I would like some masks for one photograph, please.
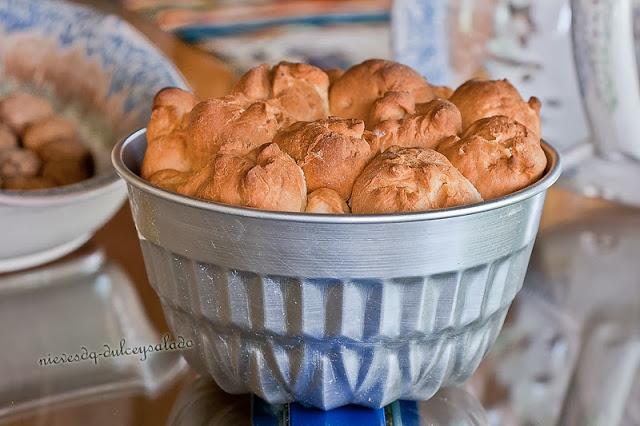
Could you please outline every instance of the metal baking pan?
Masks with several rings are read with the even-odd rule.
[[[150,185],[137,175],[147,146],[143,129],[118,144],[111,155],[117,172],[127,181],[130,201],[150,282],[158,294],[172,332],[193,339],[197,348],[184,354],[192,367],[202,374],[211,375],[223,390],[232,393],[254,393],[271,403],[299,402],[326,410],[351,403],[378,408],[398,399],[429,399],[440,387],[462,382],[472,374],[498,335],[508,308],[522,284],[538,226],[546,191],[561,173],[558,154],[550,145],[542,144],[548,159],[548,170],[539,181],[525,189],[505,197],[475,205],[418,213],[381,215],[318,215],[262,211],[208,202],[171,193]]]

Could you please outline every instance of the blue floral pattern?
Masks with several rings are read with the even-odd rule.
[[[97,59],[104,71],[111,76],[108,97],[118,94],[123,98],[122,110],[126,113],[141,114],[149,108],[150,101],[158,90],[164,87],[171,86],[186,88],[185,82],[170,62],[137,31],[116,16],[102,14],[89,8],[57,0],[5,0],[0,3],[0,34],[28,33],[41,34],[51,40],[55,40],[61,48],[80,46],[88,58]]]

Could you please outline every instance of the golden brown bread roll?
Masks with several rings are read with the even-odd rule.
[[[259,100],[264,101],[282,111],[292,118],[289,124],[296,121],[311,121],[327,117],[329,113],[328,93],[329,83],[329,76],[321,69],[308,64],[298,63],[281,62],[271,69],[266,63],[250,70],[241,78],[232,91],[233,94],[241,94],[252,100]]]
[[[255,167],[248,171],[243,181],[242,191],[244,205],[265,210],[300,212],[304,211],[307,199],[307,189],[304,175],[302,170],[289,155],[285,153],[275,144],[269,144],[258,155]]]
[[[232,154],[217,154],[211,163],[194,172],[181,172],[173,170],[164,170],[154,173],[148,180],[155,185],[185,195],[228,204],[244,206],[267,210],[302,212],[306,205],[306,185],[303,172],[291,157],[282,151],[274,144],[269,144],[258,152],[255,162],[246,157]]]
[[[29,150],[18,148],[8,150],[0,151],[0,177],[6,178],[21,177],[31,177],[37,175],[41,166],[41,161],[35,153]]]
[[[168,134],[181,124],[183,117],[191,111],[198,102],[197,98],[191,93],[178,88],[166,88],[159,91],[154,98],[151,117],[147,127],[147,139],[155,139]]]
[[[52,106],[47,100],[30,94],[25,92],[15,92],[10,95],[0,100],[0,120],[9,126],[16,134],[21,135],[24,129],[30,124],[43,119],[53,114],[53,110]]]
[[[163,169],[152,174],[147,180],[154,185],[173,192],[179,192],[177,188],[188,182],[193,173],[189,172],[182,172],[172,169]],[[190,195],[185,192],[183,195]]]
[[[198,104],[189,114],[186,129],[189,147],[188,152],[191,156],[192,169],[197,170],[208,162],[218,153],[224,154],[245,155],[259,147],[271,142],[274,136],[282,124],[279,117],[280,111],[262,100],[249,104],[245,109],[237,102],[228,98],[206,100]]]
[[[320,188],[308,194],[307,204],[305,212],[307,213],[328,214],[346,214],[351,212],[348,205],[342,197],[334,190],[327,188]]]
[[[332,84],[343,75],[345,71],[343,69],[337,68],[333,68],[329,69],[324,70],[326,74],[327,74],[329,78],[330,84]]]
[[[451,88],[447,86],[432,86],[435,97],[443,99],[449,99],[454,92],[455,91]]]
[[[331,85],[329,93],[330,110],[332,115],[344,118],[356,118],[364,121],[368,120],[369,112],[374,101],[389,91],[402,92],[408,92],[413,98],[416,103],[427,102],[435,97],[433,89],[423,77],[409,67],[395,62],[378,59],[371,59],[354,66],[349,69]]]
[[[541,105],[537,98],[531,97],[528,102],[524,101],[515,87],[507,79],[501,80],[469,80],[455,90],[449,99],[457,106],[462,115],[462,123],[463,131],[479,119],[500,115],[506,116],[521,123],[536,134],[540,136],[540,120],[539,116]]]
[[[64,160],[60,161],[55,161],[44,163],[41,174],[44,179],[54,182],[57,186],[68,185],[82,181],[91,177],[91,173],[89,167],[84,161],[68,160]]]
[[[381,97],[374,101],[369,112],[367,123],[371,128],[383,121],[390,120],[399,120],[408,115],[415,113],[416,106],[414,97],[411,93],[404,91],[388,91]]]
[[[197,171],[212,161],[217,154],[246,155],[260,146],[271,142],[276,132],[282,125],[281,111],[263,101],[247,101],[242,95],[204,101],[198,103],[187,113],[182,116],[173,116],[160,129],[148,134],[148,146],[142,166],[142,176],[148,178],[160,170],[171,169],[182,172]],[[152,115],[151,122],[156,123],[154,119],[157,115]],[[180,122],[175,124],[179,117]],[[170,129],[169,133],[164,129]]]
[[[419,211],[458,206],[482,201],[480,194],[466,178],[441,154],[431,149],[411,148],[403,148],[394,146],[374,158],[355,182],[351,200],[351,209],[353,213],[385,213]]]
[[[37,153],[44,162],[66,161],[87,162],[90,158],[90,153],[87,147],[82,143],[76,139],[58,139],[45,143],[36,150]]]
[[[506,195],[523,188],[539,179],[546,167],[546,157],[541,147],[539,138],[530,130],[521,124],[504,116],[497,116],[479,120],[469,127],[461,139],[453,137],[443,142],[438,148],[464,176],[472,182],[484,199],[490,199]]]
[[[266,144],[271,143],[276,133],[284,124],[280,110],[266,102],[260,101],[251,104],[235,119],[230,121],[225,125],[221,127],[217,139],[219,146],[218,152],[222,154],[247,155],[258,148]]]
[[[16,148],[18,145],[18,140],[16,136],[11,129],[7,126],[0,122],[0,151]]]
[[[242,188],[242,183],[244,178],[250,169],[255,166],[256,163],[245,157],[225,154],[221,154],[216,156],[213,162],[199,171],[185,184],[179,187],[177,192],[227,204],[240,205],[245,205]]]
[[[539,177],[546,162],[539,143],[539,101],[533,97],[527,104],[508,81],[469,81],[454,91],[447,87],[432,86],[413,69],[397,63],[374,58],[346,70],[324,70],[308,65],[283,62],[273,67],[262,65],[251,70],[242,77],[230,95],[198,103],[193,95],[178,89],[164,89],[156,97],[147,135],[148,144],[141,175],[157,186],[186,195],[219,202],[268,210],[340,214],[349,213],[348,199],[353,213],[385,213],[437,209],[481,201],[483,195],[490,197],[518,189]],[[436,147],[446,153],[452,160],[437,152]],[[497,157],[497,166],[486,162]],[[470,180],[482,187],[480,194]],[[484,120],[500,115],[509,117]],[[340,117],[328,117],[330,112]]]
[[[165,88],[158,92],[154,98],[151,117],[147,127],[147,147],[141,170],[142,177],[148,178],[158,171],[165,169],[171,169],[179,171],[187,171],[191,169],[187,147],[187,131],[183,129],[185,117],[193,108],[198,101],[193,94],[177,88]]]
[[[429,102],[415,105],[414,109],[410,108],[410,103],[406,103],[393,111],[391,107],[393,103],[388,103],[386,112],[378,107],[376,118],[399,117],[404,110],[409,114],[399,119],[387,119],[376,124],[372,131],[376,137],[373,142],[372,149],[377,153],[382,152],[391,146],[426,148],[434,149],[445,139],[460,132],[461,128],[461,116],[456,106],[447,100],[435,99]],[[385,101],[386,96],[380,100]]]
[[[24,147],[32,150],[36,150],[47,143],[59,139],[75,139],[77,135],[74,125],[65,118],[58,116],[52,116],[35,122],[27,127],[24,132],[22,138],[22,142]]]
[[[364,123],[360,120],[348,119],[348,120],[332,117],[327,119],[310,122],[298,122],[280,131],[275,137],[273,142],[294,159],[304,172],[306,179],[308,191],[314,191],[320,188],[329,188],[339,193],[345,201],[350,197],[353,183],[372,156],[369,144],[363,139]]]

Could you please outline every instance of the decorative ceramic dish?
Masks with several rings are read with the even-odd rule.
[[[125,189],[110,165],[109,154],[113,143],[147,122],[152,98],[159,89],[168,86],[186,87],[184,80],[169,61],[139,33],[118,17],[101,14],[89,8],[62,1],[46,0],[9,0],[0,3],[0,96],[16,89],[29,91],[49,98],[64,116],[75,122],[91,150],[95,161],[96,173],[94,177],[76,184],[52,189],[28,191],[0,191],[0,272],[19,269],[50,261],[71,251],[80,245],[114,214],[125,199]]]

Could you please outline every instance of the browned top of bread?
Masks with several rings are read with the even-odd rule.
[[[348,205],[342,197],[334,190],[327,188],[319,188],[309,194],[307,200],[306,213],[331,214],[342,214],[351,213]]]
[[[343,69],[337,68],[332,68],[330,69],[326,69],[324,70],[326,74],[327,74],[329,78],[330,84],[332,84],[339,78],[343,75],[345,71]]]
[[[59,139],[75,139],[77,136],[75,126],[68,120],[59,116],[51,116],[36,122],[27,127],[23,133],[22,142],[24,147],[29,149],[36,150],[46,143]]]
[[[329,92],[330,110],[332,115],[347,118],[356,118],[364,121],[368,119],[369,112],[373,103],[380,97],[389,91],[406,92],[410,93],[414,100],[418,103],[429,101],[435,97],[433,89],[422,76],[409,67],[395,62],[378,59],[371,59],[350,68],[332,84]]]
[[[392,147],[374,158],[355,182],[351,202],[352,213],[382,213],[420,211],[457,206],[482,201],[480,195],[470,182],[442,155],[431,149]]]
[[[541,105],[539,100],[533,96],[528,102],[524,101],[515,87],[507,79],[501,80],[470,80],[458,87],[449,99],[457,106],[462,115],[462,126],[464,131],[477,120],[498,115],[506,116],[519,122],[539,136],[540,132],[540,121],[539,116]]]
[[[141,176],[148,179],[156,172],[166,169],[173,169],[181,172],[191,170],[191,166],[187,149],[187,132],[185,128],[185,118],[197,103],[197,99],[193,94],[177,88],[165,88],[158,92],[154,98],[151,117],[147,126],[147,147],[142,166]]]
[[[414,97],[411,93],[404,91],[388,91],[381,97],[375,100],[370,108],[367,122],[369,129],[384,121],[389,120],[399,120],[408,115],[414,114],[416,110],[416,105]]]
[[[358,176],[372,156],[370,146],[363,138],[364,124],[361,120],[349,119],[330,118],[311,122],[298,122],[282,130],[275,136],[274,141],[282,150],[290,155],[302,169],[306,177],[308,190],[313,191],[320,188],[329,188],[339,193],[344,200],[349,199],[354,180]]]
[[[271,142],[276,132],[282,125],[280,110],[263,101],[248,101],[244,96],[232,96],[219,99],[212,99],[197,103],[189,111],[186,103],[180,107],[156,106],[152,114],[147,135],[148,145],[142,167],[142,176],[147,178],[156,172],[165,169],[172,169],[180,171],[196,171],[208,164],[219,153],[238,155],[247,155],[258,147]],[[186,96],[193,96],[184,92]]]
[[[540,177],[546,165],[539,138],[539,102],[535,97],[526,102],[507,80],[467,82],[454,91],[447,87],[432,86],[411,68],[391,61],[372,59],[346,70],[323,70],[309,65],[282,62],[273,67],[262,65],[251,70],[242,77],[230,95],[200,102],[191,94],[178,89],[164,89],[156,97],[147,135],[148,144],[141,175],[158,186],[186,195],[219,202],[269,210],[320,213],[386,213],[429,210],[463,205],[506,194],[528,185]],[[31,125],[34,135],[25,139],[36,145],[63,127],[36,131],[39,127]],[[64,168],[59,164],[54,170],[58,176]]]
[[[303,212],[306,206],[306,186],[303,172],[290,156],[283,152],[274,144],[268,144],[258,152],[256,161],[243,156],[231,154],[219,154],[208,164],[194,172],[180,172],[173,170],[163,170],[155,173],[148,179],[151,183],[166,189],[185,195],[223,203],[276,211],[284,211]]]
[[[311,121],[327,117],[329,113],[328,93],[329,85],[329,76],[321,69],[308,64],[281,62],[272,68],[268,65],[264,64],[250,70],[241,78],[232,91],[233,94],[241,94],[252,100],[259,100],[264,101],[279,109],[292,118],[290,122],[301,121]]]
[[[30,124],[50,116],[54,113],[52,105],[47,100],[30,94],[25,92],[15,92],[0,101],[0,121],[8,125],[16,134],[21,135],[25,128]]]
[[[459,133],[461,129],[461,118],[460,113],[454,104],[446,100],[440,99],[435,99],[426,103],[416,104],[413,108],[409,108],[410,104],[398,107],[395,111],[391,108],[386,109],[387,114],[381,113],[380,116],[384,118],[388,116],[400,117],[402,111],[406,111],[405,115],[397,119],[392,118],[379,122],[374,126],[373,131],[376,137],[373,143],[374,153],[382,152],[391,146],[430,148],[434,149],[441,142],[448,137]],[[388,98],[386,96],[380,100]]]
[[[546,167],[546,157],[541,147],[539,138],[530,130],[521,124],[504,116],[496,116],[479,120],[469,127],[460,140],[456,137],[451,138],[442,143],[438,148],[465,177],[471,181],[485,199],[491,199],[505,195],[523,188],[539,179]]]

